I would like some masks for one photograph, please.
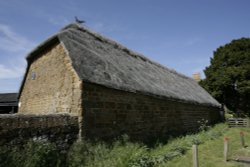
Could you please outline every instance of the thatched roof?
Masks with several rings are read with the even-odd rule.
[[[89,30],[76,24],[70,24],[64,28],[58,33],[47,40],[32,51],[27,57],[28,63],[42,50],[56,41],[63,43],[72,61],[73,67],[79,76],[83,81],[93,83],[120,90],[139,93],[154,96],[187,102],[203,104],[203,105],[220,106],[218,102],[192,79],[167,68],[150,60],[142,55],[134,52],[123,46],[115,42]]]
[[[0,96],[0,106],[17,106],[18,104],[18,94],[16,93],[1,93]]]

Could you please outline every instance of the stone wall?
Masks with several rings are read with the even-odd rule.
[[[39,114],[64,112],[71,113],[75,113],[76,115],[81,112],[81,83],[82,83],[72,67],[71,61],[64,48],[63,44],[59,43],[52,47],[41,53],[37,57],[31,64],[25,79],[25,83],[21,92],[20,101],[19,99],[20,104],[19,113],[28,114]]]
[[[71,116],[66,114],[32,115],[25,115],[15,114],[11,115],[7,114],[2,114],[0,117],[0,145],[10,146],[16,146],[24,144],[29,141],[35,141],[37,140],[54,142],[61,149],[66,149],[77,139],[78,131],[78,116]]]
[[[83,123],[84,135],[88,138],[98,138],[109,139],[124,134],[128,134],[133,139],[145,140],[183,134],[190,132],[197,131],[200,125],[197,121],[208,120],[208,124],[212,124],[220,121],[219,108],[198,105],[178,102],[176,101],[157,98],[136,93],[132,93],[116,90],[93,84],[83,83]]]

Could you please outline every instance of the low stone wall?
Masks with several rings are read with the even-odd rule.
[[[16,146],[24,144],[30,141],[38,141],[36,140],[45,141],[49,141],[54,143],[61,149],[66,149],[77,139],[78,131],[78,116],[71,116],[67,114],[59,114],[37,115],[21,115],[19,114],[7,115],[2,114],[0,117],[0,145],[10,146]]]

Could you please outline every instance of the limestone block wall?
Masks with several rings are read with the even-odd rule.
[[[7,114],[3,115],[3,113],[0,117],[0,145],[10,146],[16,146],[24,144],[29,141],[34,141],[38,140],[54,142],[61,149],[66,149],[77,139],[78,133],[78,120],[77,116],[71,116],[66,114],[62,114],[36,115],[21,115],[17,114],[11,115]]]
[[[48,50],[40,54],[40,56],[32,62],[28,71],[24,86],[21,93],[20,100],[21,105],[19,109],[19,113],[31,114],[58,113],[62,112],[73,113],[78,114],[81,110],[81,82],[79,78],[72,67],[70,58],[68,56],[62,44],[58,42],[58,44],[52,47],[47,49]]]
[[[116,90],[93,84],[87,83],[83,83],[83,126],[86,138],[98,138],[109,139],[124,134],[128,134],[132,139],[145,140],[183,134],[184,133],[195,131],[199,128],[200,124],[197,122],[203,119],[208,120],[209,124],[217,123],[220,119],[219,108],[210,107],[192,104],[184,103],[143,95],[136,93],[132,93]]]

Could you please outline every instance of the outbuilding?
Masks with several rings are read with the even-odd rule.
[[[18,94],[16,93],[1,93],[0,96],[0,114],[12,114],[17,112],[18,104]]]
[[[197,130],[200,125],[199,121],[206,121],[210,124],[214,124],[220,120],[220,104],[194,80],[177,72],[150,60],[142,55],[135,52],[113,41],[78,24],[70,24],[38,46],[27,57],[28,66],[21,86],[19,99],[20,103],[19,113],[30,114],[68,113],[74,115],[78,115],[79,119],[80,134],[85,137],[90,138],[108,138],[126,134],[137,139],[155,138],[184,133]]]

